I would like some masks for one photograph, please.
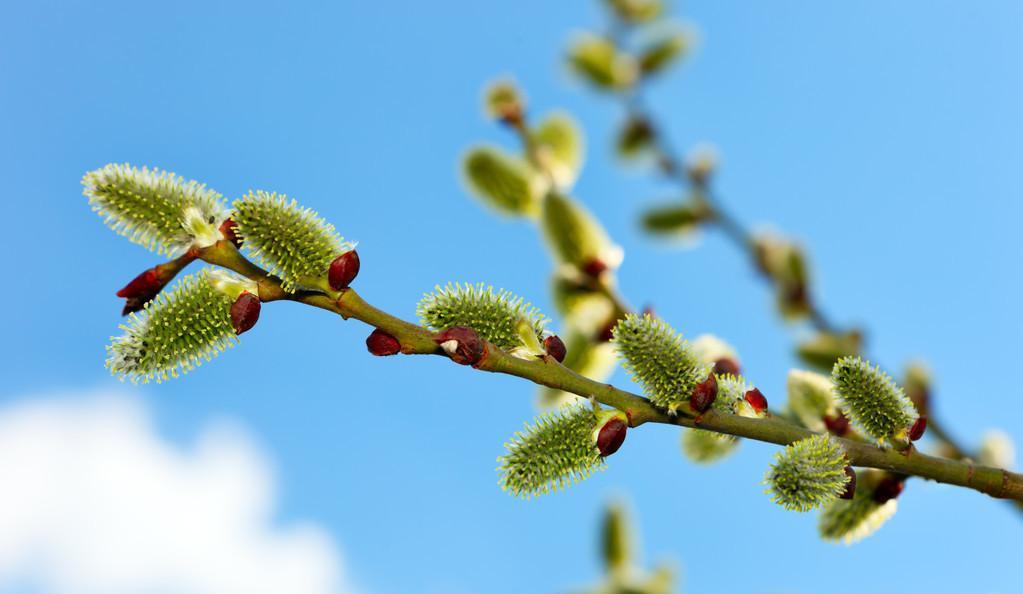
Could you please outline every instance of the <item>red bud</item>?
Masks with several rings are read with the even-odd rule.
[[[850,466],[846,466],[844,470],[849,479],[846,485],[845,491],[840,496],[840,498],[848,500],[853,499],[855,493],[857,477],[854,469]]]
[[[335,258],[330,265],[328,273],[328,284],[335,290],[341,290],[347,288],[359,273],[360,267],[360,262],[358,254],[354,249]]]
[[[398,340],[393,336],[377,328],[367,337],[366,342],[367,347],[370,353],[376,356],[387,356],[394,355],[400,352],[401,346]]]
[[[715,374],[710,374],[707,379],[697,385],[694,389],[690,397],[690,406],[700,414],[708,410],[716,398],[718,388]]]
[[[727,357],[723,357],[715,362],[713,370],[714,374],[729,374],[737,376],[739,375],[741,371],[738,362],[731,358]]]
[[[556,335],[552,335],[545,338],[544,343],[544,347],[548,355],[552,357],[560,363],[563,362],[567,353],[566,347],[563,341]]]
[[[246,291],[241,293],[232,305],[230,311],[230,318],[237,336],[251,329],[258,321],[261,309],[261,303],[258,297],[251,293]]]
[[[241,247],[242,241],[238,236],[236,231],[237,227],[237,223],[229,218],[223,221],[219,228],[219,230],[223,238],[233,243],[237,247]]]
[[[156,266],[143,272],[118,291],[116,295],[126,300],[122,313],[124,315],[139,311],[161,291],[167,281],[160,278]]]
[[[435,335],[433,339],[448,355],[455,362],[464,365],[476,365],[481,361],[485,353],[485,345],[474,329],[466,327],[456,326]]]
[[[849,432],[850,426],[849,419],[840,412],[835,417],[825,416],[822,420],[827,430],[831,433],[839,437],[844,436]]]
[[[759,389],[754,387],[754,388],[746,392],[744,396],[744,399],[756,413],[760,414],[766,411],[768,407],[768,402],[766,398]]]
[[[882,504],[899,496],[904,488],[904,477],[896,476],[888,474],[878,484],[873,494],[873,499],[877,504]]]
[[[604,457],[614,454],[621,446],[626,438],[627,430],[627,423],[619,418],[615,417],[606,422],[600,429],[597,436],[596,444],[601,456]]]
[[[617,320],[612,320],[611,322],[601,329],[598,333],[596,338],[598,342],[607,342],[612,340],[614,336],[614,332],[613,332],[617,322]]]
[[[908,436],[911,441],[918,441],[924,434],[927,427],[927,416],[919,416],[909,429]]]
[[[601,260],[597,258],[591,258],[584,263],[581,267],[582,272],[591,277],[595,278],[600,276],[603,272],[607,270],[607,265]]]

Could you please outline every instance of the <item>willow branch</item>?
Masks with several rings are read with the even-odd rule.
[[[653,423],[703,429],[769,443],[785,445],[813,435],[811,431],[777,417],[755,419],[710,411],[697,416],[686,410],[680,415],[672,416],[654,406],[645,397],[579,375],[549,357],[526,359],[515,357],[488,343],[484,357],[475,367],[479,370],[516,376],[540,385],[567,391],[625,412],[632,427]],[[374,307],[351,288],[336,292],[306,291],[290,294],[282,288],[280,280],[246,259],[231,242],[224,240],[199,251],[199,258],[208,263],[229,269],[257,283],[261,301],[287,300],[299,302],[332,312],[346,319],[353,318],[395,336],[404,354],[445,355],[434,340],[432,331],[394,316]],[[962,461],[930,456],[911,449],[903,453],[852,440],[840,439],[852,465],[887,470],[968,488],[996,497],[1023,501],[1023,475]]]

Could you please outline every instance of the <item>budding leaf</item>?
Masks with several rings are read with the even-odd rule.
[[[832,377],[840,406],[859,428],[879,442],[901,435],[912,425],[918,415],[912,403],[905,394],[886,373],[857,357],[844,357],[835,364]]]
[[[621,90],[632,86],[638,77],[638,66],[634,58],[619,51],[615,44],[608,38],[591,34],[586,34],[578,38],[568,50],[568,64],[581,77],[596,87],[611,90]]]
[[[534,217],[539,213],[539,192],[533,179],[535,174],[522,159],[508,155],[502,150],[487,146],[481,146],[469,150],[463,158],[463,170],[466,182],[472,193],[488,206],[507,215]]]
[[[104,167],[88,173],[83,178],[84,194],[95,212],[104,217],[108,226],[131,241],[158,253],[171,256],[179,255],[191,247],[207,247],[222,238],[217,228],[228,217],[220,194],[195,181],[186,181],[173,173],[144,167],[140,169],[126,164],[110,164]]]
[[[594,216],[578,202],[570,197],[551,192],[543,200],[541,221],[543,232],[552,251],[560,262],[581,268],[592,262],[598,261],[608,268],[614,269],[620,264],[622,257],[621,249],[613,244],[604,229]]]
[[[508,350],[526,346],[520,333],[522,321],[532,329],[539,345],[547,319],[533,306],[507,291],[494,289],[481,283],[475,284],[462,284],[454,283],[443,288],[437,286],[434,292],[424,295],[416,308],[423,325],[438,331],[457,326],[471,327],[481,337],[502,349]]]
[[[823,539],[831,541],[841,541],[847,544],[852,544],[870,535],[894,515],[897,509],[897,499],[892,499],[880,504],[874,500],[874,490],[884,473],[872,470],[857,472],[857,488],[852,500],[837,499],[824,508],[819,516],[818,529]]]
[[[484,94],[484,109],[487,115],[495,119],[510,121],[516,121],[521,118],[524,108],[524,100],[518,88],[511,80],[501,80],[488,86]]]
[[[775,459],[765,478],[773,501],[792,511],[805,512],[831,502],[844,492],[849,478],[845,473],[847,462],[843,448],[837,441],[826,435],[816,435],[794,442],[776,454]]]
[[[584,154],[584,141],[581,129],[572,117],[565,113],[558,112],[547,116],[531,132],[531,139],[535,144],[540,162],[551,174],[558,188],[570,188],[577,178],[582,165]]]
[[[107,368],[121,379],[127,378],[136,383],[145,383],[154,379],[159,382],[186,372],[217,355],[236,341],[236,335],[229,313],[234,299],[218,288],[222,281],[206,270],[178,280],[172,290],[162,292],[139,313],[132,313],[126,323],[120,326],[124,333],[114,338],[108,348]]]
[[[711,372],[712,366],[699,360],[686,341],[662,320],[646,315],[629,314],[618,322],[614,329],[613,343],[624,362],[624,367],[631,372],[635,380],[643,386],[644,392],[655,405],[673,411],[687,401],[698,383],[704,381]]]
[[[282,278],[282,285],[286,291],[293,291],[300,286],[327,286],[327,275],[331,262],[338,256],[353,249],[355,244],[343,241],[333,226],[320,217],[315,211],[301,206],[294,200],[289,200],[286,196],[257,190],[234,202],[232,219],[237,223],[236,232],[251,255],[271,271]]]
[[[594,434],[598,417],[588,402],[539,416],[534,423],[515,435],[506,446],[507,454],[499,458],[500,483],[503,489],[519,497],[530,497],[549,493],[587,478],[595,471],[606,466],[595,443]]]
[[[618,132],[616,146],[618,156],[624,159],[633,159],[655,148],[654,142],[656,138],[654,129],[647,120],[637,117],[629,117],[622,125]]]
[[[829,377],[813,372],[792,369],[789,373],[787,380],[788,403],[789,407],[803,425],[814,432],[821,432],[825,431],[824,416],[835,413],[835,396],[832,382]]]

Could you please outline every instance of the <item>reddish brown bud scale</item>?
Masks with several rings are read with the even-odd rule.
[[[331,288],[338,291],[347,288],[359,273],[360,267],[360,260],[358,254],[354,249],[339,256],[333,260],[329,267],[328,274],[328,282]]]
[[[875,488],[873,495],[873,499],[876,503],[881,504],[885,503],[890,500],[898,497],[904,489],[904,477],[891,475],[886,475],[878,484]]]
[[[377,328],[366,338],[366,344],[369,352],[376,356],[387,356],[394,355],[400,352],[401,346],[398,340],[393,336]]]
[[[567,349],[562,339],[556,335],[552,335],[544,338],[544,348],[547,353],[559,363],[563,362],[567,353]]]
[[[840,412],[835,416],[826,416],[822,419],[825,426],[828,431],[833,434],[840,437],[844,436],[849,433],[850,427],[849,419]]]
[[[908,436],[911,441],[918,441],[924,434],[927,427],[927,416],[919,416],[909,429]]]
[[[258,321],[261,309],[261,303],[258,297],[251,293],[246,291],[241,293],[232,305],[230,311],[230,318],[237,336],[251,329]]]
[[[728,374],[736,376],[740,375],[741,371],[740,367],[737,361],[728,357],[723,357],[715,362],[713,370],[714,373],[719,375]]]
[[[241,239],[237,236],[237,223],[229,218],[223,221],[219,228],[219,230],[224,239],[229,241],[237,247],[241,247],[242,243]]]
[[[464,365],[477,365],[482,359],[485,353],[485,346],[475,330],[467,327],[455,326],[435,335],[433,339],[448,355],[454,362]]]
[[[690,406],[697,412],[702,413],[710,408],[717,396],[718,386],[715,374],[710,374],[706,379],[695,387],[690,397]]]
[[[766,398],[759,389],[754,387],[754,388],[748,391],[744,395],[744,399],[756,413],[760,414],[766,411],[768,407],[768,402]]]
[[[598,342],[608,342],[612,340],[614,336],[614,329],[617,321],[613,320],[598,332],[596,338]]]
[[[841,499],[852,500],[855,494],[857,478],[856,474],[853,468],[847,465],[844,470],[849,479],[846,485],[845,491],[840,496]]]
[[[591,277],[596,278],[600,276],[608,268],[605,262],[597,258],[591,258],[584,263],[581,267],[582,272]]]
[[[157,266],[143,272],[118,291],[116,296],[126,299],[121,315],[126,315],[139,311],[161,291],[168,280],[161,278]]]
[[[596,444],[601,457],[609,456],[615,453],[622,445],[626,437],[628,427],[625,421],[619,418],[612,418],[601,427],[598,433]]]

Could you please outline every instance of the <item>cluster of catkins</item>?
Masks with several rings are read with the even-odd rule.
[[[233,344],[238,335],[252,328],[260,314],[262,282],[270,278],[286,294],[316,292],[334,297],[342,295],[359,272],[359,260],[353,244],[345,241],[317,214],[276,193],[252,192],[227,207],[220,195],[202,185],[159,170],[110,165],[86,175],[83,181],[89,202],[114,230],[172,260],[142,273],[119,292],[130,318],[109,347],[108,366],[115,375],[135,381],[163,380],[189,370]],[[857,358],[845,358],[836,364],[831,378],[794,371],[789,380],[789,415],[819,434],[792,444],[779,453],[766,478],[773,499],[787,508],[801,511],[829,505],[822,516],[822,532],[829,538],[855,539],[892,512],[903,479],[880,473],[852,473],[840,441],[830,435],[868,439],[904,450],[923,433],[924,423],[905,394],[885,374]],[[619,318],[605,339],[654,405],[671,415],[725,414],[759,418],[768,414],[766,397],[740,375],[738,355],[723,342],[706,336],[691,344],[662,320],[650,314],[627,314]],[[546,328],[547,320],[538,310],[512,294],[480,284],[452,284],[424,296],[417,313],[441,350],[457,363],[482,366],[489,348],[515,356],[559,366],[571,356],[571,347]],[[625,412],[603,407],[592,399],[581,399],[543,415],[513,437],[499,461],[500,485],[515,495],[527,497],[547,493],[593,474],[622,446],[632,420]],[[239,249],[267,269],[245,277],[217,269],[204,269],[163,290],[172,278],[192,261],[201,260],[208,250],[222,250],[247,263]],[[682,449],[695,460],[705,462],[721,458],[735,448],[739,439],[703,430],[685,430]],[[374,355],[394,355],[402,350],[399,339],[377,328],[366,341]]]

